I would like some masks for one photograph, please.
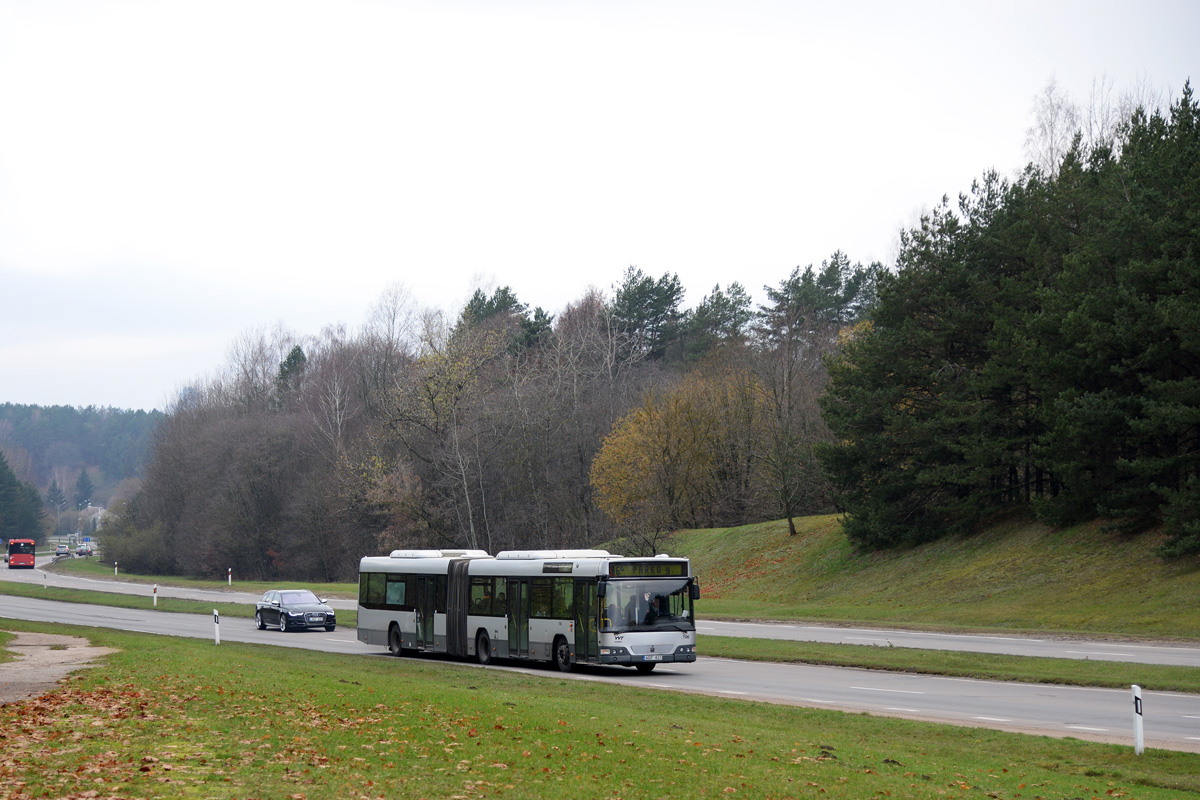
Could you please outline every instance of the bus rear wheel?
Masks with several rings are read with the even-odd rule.
[[[490,664],[492,660],[492,655],[490,645],[490,638],[485,631],[480,631],[477,636],[476,643],[476,658],[479,664],[484,665]]]
[[[560,671],[566,673],[571,671],[573,667],[569,645],[564,637],[560,636],[554,640],[554,653],[556,665]]]

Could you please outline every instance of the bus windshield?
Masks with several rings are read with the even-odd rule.
[[[673,628],[679,630],[694,630],[694,615],[688,579],[675,578],[671,579],[645,579],[608,582],[603,600],[605,611],[601,628],[612,631],[633,630],[646,630],[658,628]]]
[[[35,544],[31,541],[18,541],[14,540],[9,542],[8,551],[9,555],[35,555]]]

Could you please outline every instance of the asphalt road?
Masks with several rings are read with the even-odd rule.
[[[550,667],[496,666],[548,678],[601,681],[775,703],[853,711],[970,726],[1129,744],[1133,743],[1133,705],[1130,691],[982,681],[850,669],[750,662],[703,657],[692,665],[663,665],[647,676],[622,668],[585,667],[565,677]],[[213,639],[215,624],[211,615],[181,614],[66,603],[6,596],[0,606],[0,617],[123,629],[147,633]],[[1200,695],[1143,692],[1146,746],[1200,753]],[[221,642],[239,641],[341,653],[387,659],[384,649],[359,644],[352,629],[290,633],[256,630],[251,619],[227,618],[220,622]]]
[[[1039,657],[1049,657],[1200,667],[1200,646],[1112,640],[943,633],[884,629],[854,628],[805,624],[731,622],[705,620],[701,614],[697,628],[699,634],[890,647],[903,647]],[[78,577],[39,570],[0,570],[0,580],[16,580],[53,586],[151,596],[152,586],[124,581]],[[158,586],[159,596],[203,601],[255,604],[260,594],[225,590],[206,590]],[[356,600],[329,598],[329,605],[338,610],[356,609]],[[45,557],[38,565],[52,561]]]

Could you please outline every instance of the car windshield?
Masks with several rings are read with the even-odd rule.
[[[608,630],[647,630],[657,628],[674,628],[680,630],[694,630],[693,607],[687,579],[641,579],[643,580],[609,581],[603,601],[604,612],[602,627]]]
[[[281,603],[285,605],[308,604],[319,604],[320,600],[310,591],[306,590],[297,590],[293,591],[284,591],[280,593]]]

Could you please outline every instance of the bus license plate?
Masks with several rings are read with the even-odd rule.
[[[643,661],[661,661],[663,656],[659,655],[647,655],[643,657]]]

